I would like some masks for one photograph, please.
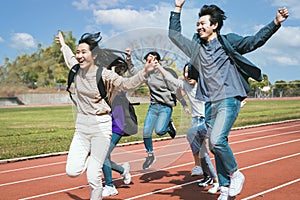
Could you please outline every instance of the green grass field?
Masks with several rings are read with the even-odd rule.
[[[69,145],[72,139],[74,128],[75,114],[71,105],[52,107],[31,107],[9,108],[0,108],[0,147],[1,149],[0,160],[28,156],[57,152],[68,151]],[[238,127],[257,124],[300,118],[300,100],[249,100],[246,105],[242,108],[234,127]],[[175,107],[172,117],[177,129],[179,135],[184,134],[190,125],[191,117],[185,113],[180,105]],[[139,134],[129,137],[123,137],[120,143],[141,140],[142,136],[143,121],[148,108],[148,104],[142,104],[135,107],[139,122]]]

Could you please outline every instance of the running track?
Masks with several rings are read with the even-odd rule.
[[[246,179],[242,193],[235,199],[292,200],[300,199],[300,120],[292,121],[233,130],[230,135],[229,141],[237,159],[240,169],[244,174]],[[199,199],[212,200],[217,198],[218,194],[214,195],[207,194],[206,189],[198,188],[197,183],[203,176],[191,177],[190,172],[193,166],[192,155],[185,137],[178,137],[173,140],[166,139],[154,142],[156,161],[150,170],[141,170],[141,166],[145,158],[145,152],[143,144],[139,143],[117,147],[113,153],[112,159],[120,163],[130,162],[132,170],[132,183],[125,186],[117,173],[113,174],[115,184],[119,192],[117,196],[110,197],[105,199],[124,199],[131,200],[135,199],[152,200],[170,199],[175,200],[181,199],[188,200]],[[27,200],[31,199],[72,200],[89,200],[89,188],[87,184],[85,174],[77,178],[70,178],[64,174],[66,155],[61,155],[23,161],[0,164],[0,200],[14,200],[18,199]]]

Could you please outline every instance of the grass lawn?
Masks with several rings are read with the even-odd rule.
[[[69,146],[74,132],[75,113],[72,106],[51,106],[49,107],[30,107],[8,108],[0,108],[0,147],[1,151],[0,156],[0,160],[28,156],[57,152],[68,151]],[[242,108],[234,127],[238,127],[263,123],[293,119],[300,119],[300,100],[248,100],[246,105]],[[179,135],[185,134],[190,125],[191,117],[183,111],[181,105],[177,105],[174,109],[172,117],[177,129]],[[128,142],[142,140],[142,136],[143,122],[148,108],[148,104],[142,104],[135,107],[139,122],[139,134],[129,137],[122,137],[121,142]],[[153,137],[157,137],[154,133]]]

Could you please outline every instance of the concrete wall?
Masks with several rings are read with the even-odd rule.
[[[0,100],[0,106],[4,106],[23,105],[41,105],[46,104],[44,105],[55,104],[71,104],[71,101],[68,93],[67,92],[65,93],[60,93],[40,94],[21,94],[16,97],[1,97]],[[133,103],[139,102],[142,103],[148,103],[150,98],[146,97],[129,97],[129,100]]]

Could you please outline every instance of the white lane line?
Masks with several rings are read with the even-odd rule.
[[[38,168],[45,167],[47,167],[55,165],[65,164],[66,162],[67,161],[62,161],[60,162],[50,163],[46,164],[38,165],[27,167],[19,168],[8,170],[0,171],[0,174],[6,173],[19,171]]]
[[[247,132],[246,133],[230,134],[229,137],[236,137],[241,136],[248,135],[256,133],[262,133],[264,132],[276,130],[280,130],[290,128],[296,127],[300,126],[300,124],[295,124],[297,125],[284,126],[275,128],[267,129],[260,130]],[[242,128],[241,130],[243,130]]]
[[[228,143],[230,144],[234,144],[247,142],[255,140],[264,139],[274,137],[285,135],[296,133],[300,132],[300,130],[295,130],[297,131],[292,131],[288,132],[275,134],[271,135],[263,136],[249,139],[238,141]]]
[[[57,174],[46,176],[29,179],[26,179],[18,181],[1,184],[0,183],[0,187],[14,184],[22,183],[31,181],[44,179],[53,177],[58,176],[65,175],[65,173],[60,173],[58,174]],[[240,152],[234,153],[236,155],[244,153],[249,153],[247,152],[255,151],[263,149],[272,147],[281,145],[299,141],[300,139],[296,139],[298,140],[295,140],[279,143],[265,146],[252,149],[246,150]],[[189,152],[192,150],[185,150],[187,151],[182,151],[168,154],[156,156],[156,158],[167,157],[171,156],[172,155],[177,155]],[[129,161],[131,163],[138,162],[144,160],[144,158],[140,158],[142,159],[138,159]],[[237,143],[241,143],[246,141],[243,140],[241,141],[234,142]],[[258,139],[262,139],[260,136]],[[251,141],[253,140],[251,139],[250,139]],[[264,136],[267,137],[269,136]],[[288,134],[287,132],[286,134]]]
[[[300,181],[300,178],[299,178],[297,179],[296,179],[292,181],[277,186],[264,191],[253,195],[242,199],[243,200],[247,200],[252,199],[256,197],[258,197],[262,195],[266,194],[279,189],[290,185],[296,183]]]
[[[26,179],[18,181],[5,183],[4,184],[0,184],[0,187],[5,186],[16,184],[28,182],[38,180],[50,178],[53,178],[54,177],[66,175],[66,173],[61,173],[59,174],[54,174],[52,175],[39,177],[30,179]]]
[[[127,200],[132,200],[140,198],[147,196],[153,195],[154,194],[159,193],[176,188],[191,184],[192,184],[198,181],[197,180],[195,181],[189,182],[166,188],[160,189],[161,190],[156,190],[153,192],[146,193],[136,196],[125,199]],[[242,168],[238,169],[242,171],[243,170],[256,167],[267,164],[281,160],[293,157],[298,156],[300,155],[300,153],[298,153],[291,155],[282,157],[280,158],[274,159],[264,162],[249,166]]]
[[[19,168],[15,169],[0,171],[0,174],[5,173],[13,172],[18,171],[25,170],[42,167],[48,167],[53,165],[64,164],[67,162],[65,161],[60,162],[52,163],[40,165],[28,167]],[[228,138],[241,136],[248,135],[265,132],[272,130],[280,130],[288,128],[300,126],[300,123],[299,125],[295,125],[283,127],[279,127],[274,129],[267,129],[256,131],[231,135],[228,136],[230,137]],[[120,152],[114,153],[112,154],[115,155],[122,155],[124,152],[129,153],[141,152],[142,150],[144,153],[145,149],[143,148],[141,149],[134,150],[128,151],[124,150],[120,150]],[[162,146],[156,147],[154,148],[158,149],[161,149],[167,147],[183,145],[185,145],[187,144],[187,140],[186,142],[176,143],[176,144],[174,143]],[[239,141],[235,142],[231,142],[230,144],[233,144],[241,142]],[[126,146],[125,144],[121,144],[117,146]],[[161,140],[159,139],[154,139],[154,141],[157,140]],[[249,141],[247,140],[243,140],[244,142]],[[258,139],[261,139],[265,137],[262,137]],[[254,140],[255,140],[255,138],[251,139]]]
[[[69,191],[77,189],[81,189],[86,187],[89,185],[83,185],[75,187],[62,190],[61,190],[56,191],[52,192],[46,194],[51,195],[55,194]],[[46,195],[42,194],[41,195],[31,196],[32,197],[22,198],[18,200],[26,200],[42,197]]]
[[[235,153],[235,155],[254,151],[268,148],[278,146],[287,144],[291,143],[298,142],[300,141],[300,139],[296,139],[298,140],[288,141],[284,142],[270,145],[262,147],[239,152]],[[139,176],[152,173],[159,171],[161,171],[176,168],[185,166],[193,164],[195,162],[191,162],[183,164],[180,165],[172,166],[158,170],[154,170],[148,171],[144,173],[141,173],[133,175],[131,176],[134,177]],[[59,193],[62,192],[68,191],[71,189],[64,189],[66,190],[61,190],[52,192],[50,193],[46,193],[38,195],[38,197],[47,196],[53,194]],[[31,197],[28,197],[22,199],[24,200],[33,199],[37,197],[35,196]],[[194,182],[188,182],[183,185],[187,185],[188,185],[193,183],[197,181],[192,181]],[[116,179],[113,179],[113,181],[122,179],[120,178]],[[246,167],[242,168],[240,169],[242,170],[248,168]],[[71,190],[79,188],[78,187],[76,187]],[[179,187],[183,186],[182,185],[178,185],[178,186]],[[178,187],[177,186],[174,186],[171,188],[176,187]],[[254,165],[257,166],[257,164]],[[252,167],[247,167],[250,168]],[[267,164],[266,162],[265,164]],[[82,186],[78,186],[80,187]]]
[[[182,184],[177,185],[170,187],[158,190],[156,190],[153,192],[145,193],[140,195],[125,199],[126,200],[132,200],[144,197],[158,193],[164,192],[165,191],[174,189],[182,187],[188,185],[198,182],[200,181],[198,180],[194,180],[196,181],[189,182]]]

